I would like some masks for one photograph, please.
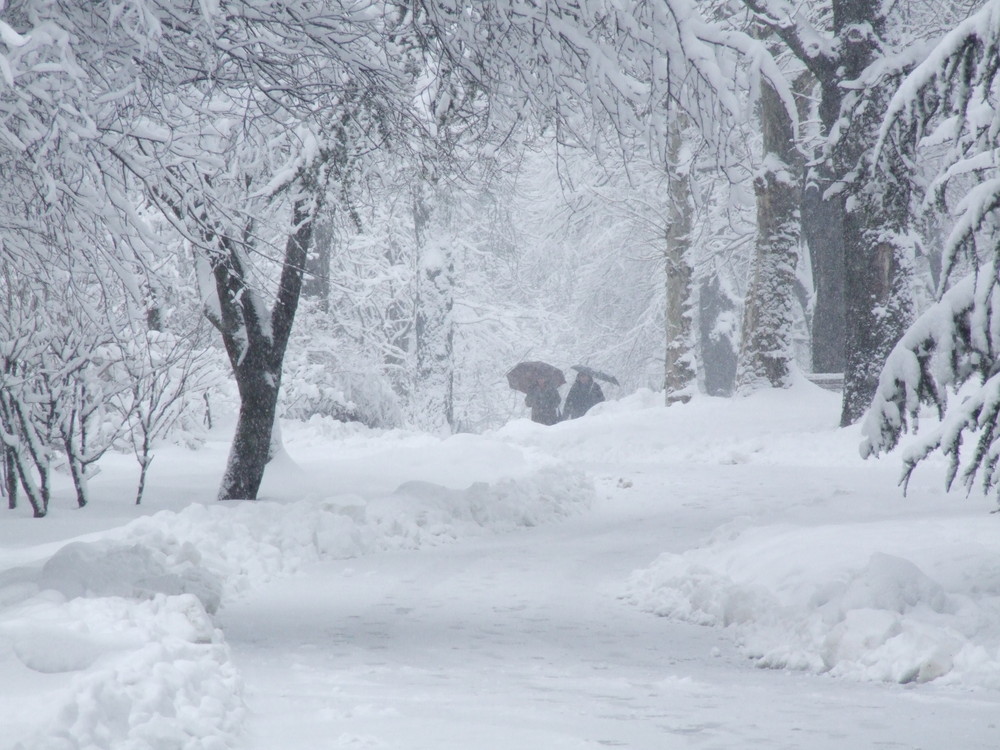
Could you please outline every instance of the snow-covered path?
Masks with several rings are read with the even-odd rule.
[[[664,410],[661,395],[643,392],[603,405],[585,418],[545,429],[520,419],[486,435],[437,436],[318,422],[289,426],[286,457],[270,464],[260,503],[216,503],[212,496],[229,447],[221,435],[196,452],[178,446],[161,452],[145,506],[135,508],[123,457],[108,456],[93,487],[97,501],[82,512],[66,509],[67,491],[44,523],[14,515],[0,533],[0,750],[325,750],[339,748],[550,750],[620,747],[644,750],[691,748],[996,750],[1000,745],[1000,524],[993,498],[944,494],[942,461],[932,461],[904,499],[897,488],[898,455],[876,463],[859,460],[856,431],[836,429],[837,398],[807,385],[730,401],[702,398]]]
[[[247,750],[346,748],[466,749],[701,748],[879,748],[995,750],[998,740],[996,695],[981,696],[928,686],[913,690],[893,684],[846,682],[814,675],[757,669],[736,651],[729,633],[646,615],[617,597],[627,576],[666,550],[680,551],[726,519],[733,506],[663,498],[664,487],[712,485],[645,468],[641,482],[622,490],[611,474],[598,478],[600,500],[586,516],[542,527],[440,547],[317,564],[292,579],[279,581],[222,610],[219,621],[245,680],[249,711]],[[747,479],[735,471],[729,480],[739,484]]]

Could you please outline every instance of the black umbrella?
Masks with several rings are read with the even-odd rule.
[[[535,389],[540,385],[551,385],[557,388],[566,382],[564,374],[560,369],[541,361],[525,361],[518,364],[507,373],[508,384],[512,389],[526,393]]]
[[[620,384],[614,376],[613,376],[585,365],[573,365],[572,369],[584,374],[588,375],[594,379],[605,381],[617,386]]]

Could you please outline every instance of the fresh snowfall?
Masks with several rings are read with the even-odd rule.
[[[3,511],[0,538],[0,749],[19,750],[290,750],[353,748],[543,750],[713,748],[994,750],[1000,746],[1000,523],[995,497],[945,491],[946,459],[935,455],[920,465],[905,496],[898,485],[906,444],[877,460],[860,459],[861,427],[839,429],[840,397],[805,382],[735,400],[705,397],[665,407],[663,394],[644,390],[602,403],[583,418],[546,427],[532,423],[519,405],[506,425],[492,432],[446,437],[401,430],[380,431],[327,420],[283,423],[284,452],[270,462],[258,502],[216,502],[233,425],[218,425],[199,446],[158,445],[142,505],[134,506],[136,471],[130,456],[107,455],[91,485],[91,505],[76,510],[68,476],[57,487],[48,518],[33,520],[27,507]]]

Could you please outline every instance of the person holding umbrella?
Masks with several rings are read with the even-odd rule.
[[[562,371],[548,363],[537,361],[529,361],[520,363],[507,373],[508,382],[511,388],[526,394],[525,405],[531,408],[531,421],[545,425],[552,425],[560,421],[559,407],[561,402],[561,397],[557,389],[566,382]]]
[[[577,376],[567,395],[563,412],[563,419],[574,419],[582,416],[595,405],[605,400],[604,393],[596,381],[596,377],[617,384],[616,380],[611,376],[582,365],[577,365],[572,368],[577,370]]]
[[[558,423],[561,418],[559,411],[561,397],[558,391],[551,381],[540,377],[526,394],[525,405],[531,408],[531,420],[537,423],[549,426]]]

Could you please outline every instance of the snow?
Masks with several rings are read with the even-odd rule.
[[[159,445],[143,506],[133,505],[136,470],[129,456],[107,455],[91,484],[91,505],[74,510],[69,480],[62,476],[47,519],[32,519],[28,508],[4,512],[0,531],[0,749],[445,748],[749,747],[830,749],[847,747],[996,748],[1000,742],[995,716],[1000,696],[1000,542],[992,498],[944,493],[945,459],[929,456],[905,500],[896,486],[904,444],[878,462],[858,457],[859,428],[838,429],[839,397],[800,380],[792,388],[728,400],[702,397],[664,408],[663,394],[644,390],[597,406],[583,418],[545,428],[520,418],[491,433],[439,437],[403,430],[379,431],[318,419],[281,425],[286,450],[269,466],[259,502],[214,502],[228,449],[226,428],[219,427],[199,450]]]

